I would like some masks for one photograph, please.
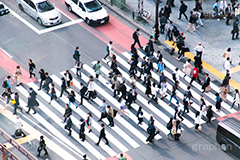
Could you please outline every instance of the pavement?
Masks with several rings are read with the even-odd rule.
[[[48,158],[53,160],[64,159],[80,159],[85,152],[92,159],[100,159],[99,157],[109,158],[111,160],[116,158],[116,154],[124,152],[132,159],[136,160],[179,159],[233,159],[235,158],[221,151],[215,141],[215,131],[218,121],[214,119],[214,123],[210,125],[202,124],[202,133],[194,133],[193,129],[194,123],[194,114],[198,106],[198,97],[201,93],[198,84],[194,83],[197,87],[193,87],[194,94],[196,95],[193,100],[195,105],[191,109],[191,115],[186,115],[186,119],[183,123],[184,133],[181,137],[180,142],[173,141],[171,138],[167,139],[166,136],[167,131],[165,127],[167,122],[172,115],[175,105],[166,108],[167,99],[158,104],[149,105],[146,103],[148,99],[144,94],[143,88],[140,79],[138,87],[139,93],[139,100],[132,110],[129,110],[131,114],[123,117],[118,116],[115,123],[116,127],[111,128],[107,127],[107,136],[110,140],[110,147],[106,146],[102,143],[98,149],[95,145],[99,131],[99,126],[97,122],[93,125],[93,133],[87,134],[87,142],[81,142],[78,137],[79,123],[79,118],[85,118],[88,112],[94,113],[93,121],[97,121],[100,114],[97,108],[103,98],[108,101],[106,102],[118,110],[119,104],[112,96],[112,91],[110,86],[106,85],[107,73],[110,67],[103,61],[104,68],[100,79],[96,81],[98,98],[92,102],[84,101],[84,106],[74,110],[73,119],[74,119],[73,136],[69,138],[62,122],[62,115],[65,109],[64,104],[68,102],[66,97],[62,97],[59,103],[54,100],[50,106],[48,103],[50,97],[42,91],[37,91],[39,83],[34,79],[25,78],[27,83],[19,87],[14,86],[13,92],[20,92],[21,104],[26,111],[27,94],[28,88],[32,87],[39,93],[37,98],[40,103],[37,115],[28,115],[24,113],[19,113],[24,123],[24,130],[28,134],[27,139],[17,140],[35,156],[40,134],[44,135],[49,151],[49,155],[41,158],[44,159]],[[47,28],[42,28],[36,25],[34,20],[25,15],[19,11],[14,0],[4,0],[3,3],[10,7],[17,15],[21,15],[22,19],[15,15],[11,14],[1,18],[1,28],[5,28],[0,31],[3,38],[0,41],[2,54],[9,54],[14,62],[2,58],[1,61],[7,60],[8,64],[14,66],[18,63],[26,73],[28,69],[27,62],[30,57],[33,59],[37,67],[36,74],[40,68],[46,69],[54,79],[57,91],[60,89],[59,80],[66,69],[70,69],[71,74],[75,74],[74,66],[72,58],[73,51],[76,46],[80,46],[80,50],[82,54],[81,59],[84,63],[83,76],[81,80],[74,77],[73,89],[78,93],[80,81],[86,85],[89,74],[94,74],[91,67],[95,61],[106,55],[106,45],[110,39],[114,41],[114,49],[117,53],[120,67],[129,87],[130,81],[128,75],[128,64],[130,45],[132,42],[132,34],[137,25],[128,21],[118,14],[108,9],[110,15],[110,23],[103,26],[95,27],[91,27],[82,22],[79,17],[67,11],[64,1],[52,1],[66,16],[67,21],[63,23],[69,25],[51,29]],[[169,49],[165,43],[159,46],[155,46],[157,51],[159,48],[164,54],[165,61],[168,65],[166,72],[169,79],[168,85],[170,88],[173,83],[171,79],[171,74],[175,67],[182,69],[183,61],[178,61],[173,57],[168,54]],[[160,134],[154,144],[146,144],[144,137],[148,136],[145,131],[149,114],[153,114],[156,120],[156,124],[161,131]],[[1,105],[1,111],[0,118],[3,123],[1,127],[11,135],[14,131],[14,118],[11,107],[4,111]],[[235,108],[231,110],[228,108],[232,101],[231,95],[229,95],[229,101],[224,103],[222,111],[213,115],[217,118],[238,111]],[[144,106],[144,125],[136,128],[136,113],[139,105]],[[0,70],[1,82],[6,75],[14,73],[14,67],[10,68],[4,64]],[[190,80],[189,77],[185,79],[181,78],[181,88],[178,94],[180,100]],[[213,95],[218,89],[214,88],[212,92],[206,95],[206,99],[208,103],[214,105],[215,100]],[[149,35],[142,31],[141,43],[146,45]],[[219,82],[212,78],[212,84],[219,86]],[[7,141],[0,139],[1,144]],[[168,87],[168,94],[171,92]],[[0,104],[4,105],[3,100]],[[120,135],[125,133],[126,136]],[[159,79],[154,77],[156,81]],[[207,121],[204,117],[203,121]],[[108,124],[106,120],[104,123]]]

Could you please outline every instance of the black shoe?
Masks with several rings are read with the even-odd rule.
[[[114,127],[114,125],[109,126],[112,127]]]
[[[101,122],[103,120],[99,119],[98,122]]]
[[[84,139],[80,140],[83,142],[86,140]]]
[[[71,136],[71,132],[70,134],[67,135],[70,136]]]
[[[98,146],[99,146],[99,143],[94,144]]]
[[[92,128],[91,130],[90,128],[89,133],[92,132]]]
[[[36,112],[32,113],[34,114],[38,113]]]
[[[13,115],[16,115],[16,113],[13,113]]]
[[[109,145],[109,143],[104,143],[107,145]]]
[[[26,112],[26,114],[29,114],[29,112]]]
[[[48,155],[48,152],[47,152],[43,155]]]

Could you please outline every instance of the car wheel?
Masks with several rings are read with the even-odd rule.
[[[23,13],[24,11],[23,7],[20,3],[19,5],[19,8]]]
[[[87,17],[85,20],[85,22],[89,25],[90,25],[90,21]]]
[[[69,10],[67,11],[72,12],[72,8],[69,4],[68,9]]]
[[[220,146],[221,148],[225,153],[227,151],[227,147],[226,144],[222,143],[221,144]]]
[[[42,25],[42,21],[39,17],[37,20],[40,25]]]

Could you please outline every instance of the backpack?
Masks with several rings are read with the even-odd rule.
[[[114,116],[115,118],[118,112],[116,109],[113,109]]]
[[[96,64],[94,64],[92,68],[95,70],[96,68]]]
[[[107,44],[106,51],[109,52],[109,46]]]
[[[173,80],[176,81],[176,73],[173,73],[172,76]]]
[[[166,129],[170,129],[168,130],[172,129],[172,122],[168,122],[166,127],[168,128]]]
[[[8,84],[7,85],[7,80],[4,80],[2,86],[3,88],[7,88]]]
[[[186,12],[188,7],[185,3],[183,6],[183,12]]]

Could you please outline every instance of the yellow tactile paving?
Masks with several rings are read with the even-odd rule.
[[[23,143],[29,142],[35,139],[38,139],[38,137],[32,135],[28,135],[28,136],[18,139],[15,141],[18,142],[20,144],[25,144]],[[6,147],[8,148],[12,148],[13,146],[9,143],[5,143]]]
[[[230,73],[232,74],[237,72],[240,71],[240,65],[238,65],[238,66],[230,68]],[[223,74],[226,74],[226,71],[222,71]]]
[[[204,61],[202,61],[203,68],[205,69],[216,76],[222,80],[224,79],[225,75],[224,73],[223,75],[223,73],[212,66]],[[230,85],[235,88],[240,89],[240,84],[235,81],[231,79],[230,81]],[[193,61],[194,61],[194,57],[195,55],[190,52],[185,52],[185,56],[192,60]],[[177,49],[176,44],[173,46],[172,43],[173,45],[173,41],[170,41],[166,40],[165,43],[170,46],[172,47],[175,47],[175,50],[178,51],[178,47]],[[240,71],[240,66],[239,68],[234,67],[233,70],[233,71],[239,69]],[[232,73],[231,70],[230,72]],[[237,69],[234,69],[235,68]]]

